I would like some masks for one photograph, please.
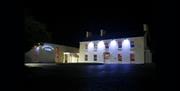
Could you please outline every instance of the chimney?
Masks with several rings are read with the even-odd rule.
[[[100,31],[100,35],[101,37],[105,35],[105,32],[102,28]]]
[[[148,30],[148,25],[147,24],[143,24],[143,28],[146,33]]]
[[[147,24],[143,24],[143,29],[145,33],[144,36],[145,49],[149,49],[148,46],[147,42],[149,34],[148,25]]]

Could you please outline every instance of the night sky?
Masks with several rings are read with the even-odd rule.
[[[98,35],[101,28],[107,32],[106,34],[119,33],[124,35],[133,34],[139,34],[143,32],[143,28],[142,24],[147,23],[145,24],[149,24],[151,27],[151,18],[152,20],[151,13],[151,7],[142,8],[140,5],[139,7],[133,8],[127,8],[129,7],[121,8],[88,8],[68,9],[59,9],[53,10],[49,9],[41,9],[25,8],[25,15],[30,16],[34,16],[35,20],[36,20],[46,25],[48,31],[52,33],[52,39],[53,37],[52,43],[54,43],[72,46],[78,47],[79,46],[79,42],[85,38],[85,32],[88,31],[92,32],[93,35]]]

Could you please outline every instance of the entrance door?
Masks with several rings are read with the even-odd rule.
[[[104,63],[111,61],[110,60],[110,53],[108,52],[104,52],[103,56],[104,54]]]

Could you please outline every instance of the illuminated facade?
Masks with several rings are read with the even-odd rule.
[[[146,43],[144,37],[129,37],[131,38],[126,38],[108,39],[102,40],[88,41],[80,42],[80,47],[79,49],[77,48],[59,45],[54,44],[44,43],[44,45],[40,46],[34,46],[30,51],[25,54],[26,60],[26,62],[32,63],[36,62],[41,63],[85,63],[107,63],[132,64],[138,64],[151,63],[151,56],[150,49],[149,51],[146,47]]]
[[[79,51],[78,48],[66,46],[54,44],[46,43],[43,44],[45,45],[35,46],[29,51],[25,54],[25,62],[30,63],[77,63],[79,59],[78,52]]]
[[[128,64],[138,64],[151,63],[151,53],[145,49],[146,43],[145,45],[144,37],[129,37],[131,38],[126,38],[108,39],[102,40],[88,41],[80,42],[80,46],[79,53],[80,58],[79,62],[86,63],[111,63]],[[147,57],[149,58],[146,58]]]
[[[138,64],[151,63],[152,61],[152,55],[147,44],[148,30],[148,28],[146,24],[144,24],[144,34],[140,36],[136,37],[121,38],[117,37],[112,39],[112,38],[104,36],[105,32],[102,30],[100,31],[100,35],[99,39],[88,39],[89,38],[90,38],[92,34],[88,32],[86,32],[86,36],[88,40],[81,42],[80,43],[79,49],[77,48],[59,45],[54,44],[44,43],[44,45],[40,46],[36,46],[30,50],[30,51],[25,54],[26,60],[26,62],[44,62],[63,63],[106,63],[125,64]]]

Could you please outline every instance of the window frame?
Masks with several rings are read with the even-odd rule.
[[[97,61],[97,54],[94,54],[93,57],[94,61]],[[95,58],[95,56],[96,56],[96,57]]]
[[[135,47],[134,41],[130,41],[130,45],[132,49],[133,48]]]
[[[122,47],[122,41],[118,41],[118,49],[121,49]]]
[[[122,62],[122,55],[121,53],[118,53],[118,62]],[[121,60],[119,60],[120,58]],[[120,55],[120,56],[119,57],[119,55]]]
[[[130,53],[130,61],[133,62],[135,61],[135,53]]]
[[[88,61],[88,56],[89,55],[85,54],[85,59],[83,60]]]
[[[105,49],[109,49],[109,43],[107,42],[105,42]]]
[[[88,44],[86,42],[85,47],[86,51],[88,48]]]

